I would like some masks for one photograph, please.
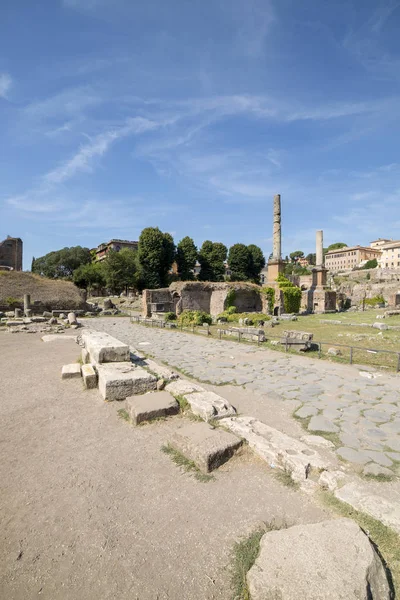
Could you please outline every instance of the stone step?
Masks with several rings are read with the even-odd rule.
[[[214,419],[220,419],[236,415],[236,409],[225,399],[211,391],[202,391],[200,392],[196,392],[185,395],[185,398],[190,405],[192,411],[195,415],[200,416],[203,420],[208,421]]]
[[[94,363],[130,362],[130,355],[129,346],[106,333],[95,331],[87,330],[82,332],[82,340],[90,355],[90,361]]]
[[[287,435],[251,417],[239,417],[222,419],[221,424],[237,435],[245,439],[256,454],[270,465],[291,472],[293,480],[303,483],[309,478],[313,470],[317,473],[332,466],[329,460],[321,457],[319,453],[302,442]]]
[[[64,365],[62,368],[62,373],[61,375],[62,379],[66,379],[77,378],[81,377],[81,365],[78,363],[71,363],[73,364]]]
[[[113,363],[99,364],[95,365],[98,375],[98,380],[99,390],[104,400],[110,401],[117,400],[124,400],[128,397],[135,394],[142,394],[156,389],[157,381],[156,377],[149,373],[144,369],[130,363],[120,362],[122,363],[111,362]]]
[[[126,408],[131,420],[133,424],[137,425],[143,422],[153,420],[157,418],[179,414],[179,405],[172,395],[165,391],[161,391],[159,392],[151,392],[143,395],[131,396],[126,399]]]
[[[83,364],[81,368],[81,371],[83,379],[84,387],[87,389],[93,389],[97,387],[97,375],[92,365],[90,364]]]
[[[200,470],[206,473],[212,471],[229,460],[242,444],[242,440],[234,435],[220,429],[215,429],[204,423],[193,423],[184,426],[174,433],[169,442],[170,446],[178,451],[189,460],[193,461]]]

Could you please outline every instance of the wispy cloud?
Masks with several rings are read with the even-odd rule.
[[[0,98],[7,98],[8,91],[9,91],[12,85],[12,80],[11,76],[7,73],[4,73],[0,74]]]

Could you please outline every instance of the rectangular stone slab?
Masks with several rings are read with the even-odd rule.
[[[81,365],[78,363],[71,363],[73,364],[64,365],[62,368],[62,379],[68,379],[81,377]]]
[[[98,363],[125,362],[130,362],[130,357],[129,346],[123,343],[106,333],[94,331],[84,331],[82,334],[82,339],[91,357],[91,362]]]
[[[132,363],[115,363],[101,364],[97,365],[98,379],[99,390],[104,400],[110,401],[117,400],[122,400],[134,394],[142,394],[148,391],[155,390],[157,382],[156,378],[142,368],[131,364]]]
[[[81,366],[81,371],[83,379],[84,387],[87,389],[92,389],[97,387],[97,375],[92,365],[90,364],[85,364]]]
[[[127,411],[130,416],[132,422],[136,425],[142,422],[177,414],[179,413],[179,405],[172,395],[165,391],[158,392],[153,392],[142,395],[128,397],[126,400],[126,405]]]
[[[242,444],[242,440],[234,435],[220,429],[214,429],[205,423],[195,423],[184,426],[176,431],[170,440],[169,445],[181,453],[188,459],[194,462],[198,468],[204,472],[210,472],[229,460],[235,452]]]

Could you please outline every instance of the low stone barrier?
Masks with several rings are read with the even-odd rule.
[[[311,348],[311,343],[313,339],[313,334],[308,332],[287,330],[283,332],[283,337],[281,340],[281,344],[283,344],[287,347],[295,347],[300,351],[305,351]]]
[[[243,327],[245,328],[237,327],[232,327],[227,329],[218,329],[218,334],[232,336],[237,338],[251,341],[262,342],[266,342],[265,330],[253,327]]]

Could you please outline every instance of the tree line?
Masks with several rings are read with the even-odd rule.
[[[198,250],[192,238],[186,236],[176,246],[170,233],[162,232],[158,227],[148,227],[141,232],[137,251],[125,247],[119,251],[109,251],[104,260],[97,262],[89,249],[78,246],[51,252],[42,257],[32,260],[32,272],[51,278],[71,279],[77,286],[90,290],[104,287],[116,293],[131,288],[141,290],[147,288],[152,289],[166,287],[176,278],[186,281],[194,280],[218,282],[228,279],[232,281],[248,281],[260,284],[260,274],[265,265],[265,259],[261,249],[255,245],[235,244],[228,249],[223,243],[206,240]],[[177,275],[171,274],[171,268],[176,262]],[[226,277],[226,261],[228,262],[230,275]],[[199,273],[195,276],[195,267],[199,262]]]

